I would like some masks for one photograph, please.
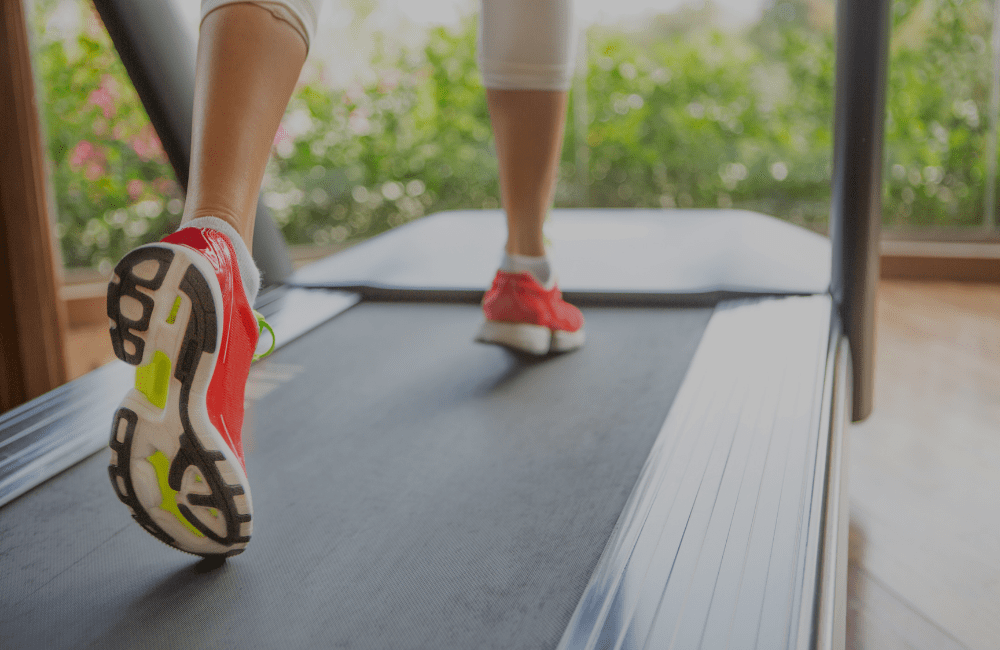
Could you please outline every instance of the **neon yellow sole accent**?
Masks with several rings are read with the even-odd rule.
[[[205,537],[202,533],[189,522],[180,512],[177,503],[178,492],[169,486],[168,479],[170,461],[162,451],[158,451],[147,458],[156,473],[161,494],[163,498],[159,507],[175,517],[189,530],[198,537]]]
[[[177,314],[181,303],[181,297],[177,296],[174,302],[170,313],[166,321],[169,324],[174,324],[176,319]]]
[[[169,384],[171,365],[169,357],[163,351],[156,351],[148,365],[136,367],[136,388],[154,405],[162,410],[166,404]]]
[[[219,515],[218,510],[214,508],[210,508],[210,512],[211,516],[217,518]]]

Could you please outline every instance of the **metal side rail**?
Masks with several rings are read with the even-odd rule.
[[[110,427],[115,409],[135,381],[135,369],[122,362],[115,361],[87,374],[0,416],[0,507],[32,488],[108,445]],[[262,296],[257,305],[275,331],[276,348],[286,344],[357,303],[359,296],[340,292],[278,288]],[[271,342],[264,340],[261,347],[266,350]]]
[[[565,649],[700,648],[842,648],[844,639],[846,580],[846,529],[843,425],[850,415],[849,356],[829,295],[722,303],[715,312],[674,404],[558,647]]]

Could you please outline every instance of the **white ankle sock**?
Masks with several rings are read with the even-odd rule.
[[[182,225],[181,229],[190,227],[211,229],[222,233],[229,239],[235,251],[242,282],[249,304],[253,308],[261,283],[261,274],[255,264],[247,246],[235,228],[225,221],[215,217],[200,217],[192,220]]]
[[[550,263],[547,256],[528,256],[516,254],[510,254],[505,252],[501,262],[500,269],[509,272],[519,273],[522,272],[529,272],[542,286],[547,286],[552,275]]]

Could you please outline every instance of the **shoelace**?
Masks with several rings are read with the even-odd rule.
[[[272,340],[270,348],[266,352],[254,355],[251,361],[255,362],[270,355],[274,350],[276,343],[276,338],[273,329],[266,321],[264,316],[259,312],[255,311],[253,312],[257,319],[259,330],[259,335],[262,334],[265,328],[270,333]]]

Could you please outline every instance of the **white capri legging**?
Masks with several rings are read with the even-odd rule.
[[[573,72],[576,28],[573,23],[572,0],[480,0],[481,12],[478,47],[478,59],[485,87],[495,89],[568,90]],[[315,35],[319,10],[325,0],[202,0],[202,18],[218,7],[228,4],[248,2],[266,8],[278,18],[287,22],[301,33],[308,46]]]

